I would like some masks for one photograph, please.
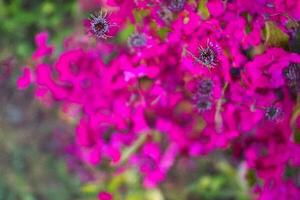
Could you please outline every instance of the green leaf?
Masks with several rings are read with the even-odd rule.
[[[246,176],[247,181],[250,187],[251,186],[252,187],[257,181],[256,175],[254,170],[248,170]]]
[[[207,4],[207,0],[200,0],[198,8],[198,13],[203,19],[207,19],[211,16],[210,15],[209,11],[206,5]]]
[[[139,137],[135,142],[134,144],[133,144],[129,147],[123,151],[120,163],[121,164],[125,163],[129,159],[131,155],[135,153],[146,140],[147,138],[147,134],[145,133],[141,133]]]
[[[277,26],[273,22],[269,21],[268,20],[265,24],[265,40],[266,46],[273,47],[278,47],[287,48],[288,46],[288,44],[289,36],[285,33]]]
[[[164,200],[164,198],[162,192],[158,189],[154,189],[146,191],[145,198],[148,200]]]
[[[88,183],[86,184],[82,186],[81,185],[80,191],[84,194],[97,194],[99,192],[100,188],[98,184],[92,183]]]
[[[300,144],[300,131],[298,130],[296,131],[295,131],[293,135],[293,139],[295,143]]]
[[[125,43],[128,39],[134,32],[134,26],[135,25],[129,24],[118,34],[117,38],[117,42],[120,43]]]

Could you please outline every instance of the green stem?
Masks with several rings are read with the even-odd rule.
[[[121,161],[120,159],[119,165],[122,165],[128,161],[128,160],[131,156],[132,155],[143,145],[147,138],[147,133],[141,133],[137,140],[129,147],[124,150],[122,154]]]

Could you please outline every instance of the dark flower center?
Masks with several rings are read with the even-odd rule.
[[[91,26],[91,32],[96,36],[99,38],[107,38],[108,36],[107,34],[109,30],[110,26],[110,25],[106,18],[106,14],[99,13],[101,14],[97,15],[92,15],[90,20]]]
[[[100,23],[95,24],[95,29],[98,31],[100,31],[104,29],[105,28],[105,24],[102,22],[98,22]]]
[[[291,63],[288,67],[284,68],[282,72],[283,76],[288,87],[294,92],[299,92],[300,90],[300,65],[296,63]]]
[[[267,107],[265,110],[265,115],[266,119],[270,120],[274,120],[278,118],[279,117],[281,113],[281,109],[275,106],[269,106],[271,107]]]
[[[157,11],[158,16],[160,17],[162,21],[163,21],[167,24],[171,23],[172,19],[173,19],[173,15],[171,11],[167,8],[163,6],[162,8],[161,6],[161,9]]]
[[[178,12],[182,10],[183,10],[184,6],[186,1],[184,0],[173,0],[169,1],[168,7],[171,11]]]
[[[104,20],[102,20],[98,21],[98,20],[94,22],[93,25],[93,29],[95,34],[104,34],[108,32],[108,25],[106,21]]]
[[[144,47],[146,45],[147,41],[146,37],[144,36],[146,35],[140,34],[134,34],[134,35],[130,37],[128,42],[130,47],[137,48]]]
[[[200,48],[199,51],[199,55],[198,59],[205,65],[208,66],[212,66],[216,65],[217,61],[217,55],[213,48],[209,46],[205,48]]]
[[[199,83],[198,90],[199,91],[197,91],[199,95],[206,96],[210,95],[212,91],[213,85],[213,84],[211,80],[203,80]]]
[[[233,67],[231,67],[230,70],[230,74],[233,79],[239,79],[241,74],[241,68]]]
[[[294,81],[300,79],[300,68],[299,64],[293,63],[291,64],[287,67],[283,69],[283,74],[286,79],[290,81]]]
[[[196,106],[199,112],[203,112],[211,109],[212,105],[211,101],[207,98],[199,98],[198,100],[197,98]]]

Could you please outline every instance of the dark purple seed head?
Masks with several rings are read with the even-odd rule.
[[[208,41],[206,47],[199,46],[201,47],[198,48],[199,54],[199,56],[197,58],[198,61],[209,68],[212,68],[217,65],[218,61],[218,47],[212,43],[213,42]]]
[[[131,48],[140,48],[145,47],[147,43],[147,39],[145,35],[143,34],[138,33],[134,33],[133,35],[129,37],[128,42],[128,46]]]
[[[201,80],[199,83],[198,87],[197,94],[201,96],[207,96],[211,95],[213,87],[213,83],[212,81],[208,79],[203,79],[205,80]]]
[[[288,67],[287,67],[283,69],[283,74],[286,80],[290,81],[294,81],[298,79],[300,79],[300,65],[295,63],[290,64]]]
[[[278,119],[282,113],[281,109],[275,106],[269,106],[271,107],[267,107],[265,110],[265,118],[268,120],[272,121]]]
[[[208,47],[204,49],[200,49],[199,51],[199,55],[200,54],[198,59],[204,64],[204,65],[209,66],[215,65],[216,61],[216,56],[215,52],[210,48]]]
[[[91,27],[91,32],[98,38],[100,38],[105,39],[109,37],[108,34],[110,28],[110,24],[108,20],[107,19],[107,14],[105,13],[100,13],[96,15],[91,15],[90,21]]]
[[[186,2],[186,0],[169,0],[168,4],[168,8],[172,11],[175,12],[179,12],[183,10]]]
[[[232,67],[231,66],[230,71],[231,78],[235,80],[240,78],[241,74],[241,68],[237,67]]]
[[[163,22],[167,24],[170,24],[173,18],[173,14],[167,7],[163,6],[157,11],[157,13],[158,15]]]
[[[199,97],[196,101],[196,107],[199,112],[204,112],[210,110],[212,106],[212,103],[210,99],[205,97]]]
[[[300,65],[295,63],[291,63],[290,65],[283,69],[282,73],[286,83],[289,88],[294,92],[300,92]]]

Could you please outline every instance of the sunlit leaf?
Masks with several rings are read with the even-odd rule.
[[[274,47],[282,47],[286,48],[288,45],[289,36],[285,33],[277,26],[273,22],[269,21],[268,20],[265,24],[265,41],[267,46]]]
[[[206,5],[207,4],[207,0],[200,0],[198,7],[198,13],[203,19],[207,19],[211,16],[210,15],[209,11]]]

